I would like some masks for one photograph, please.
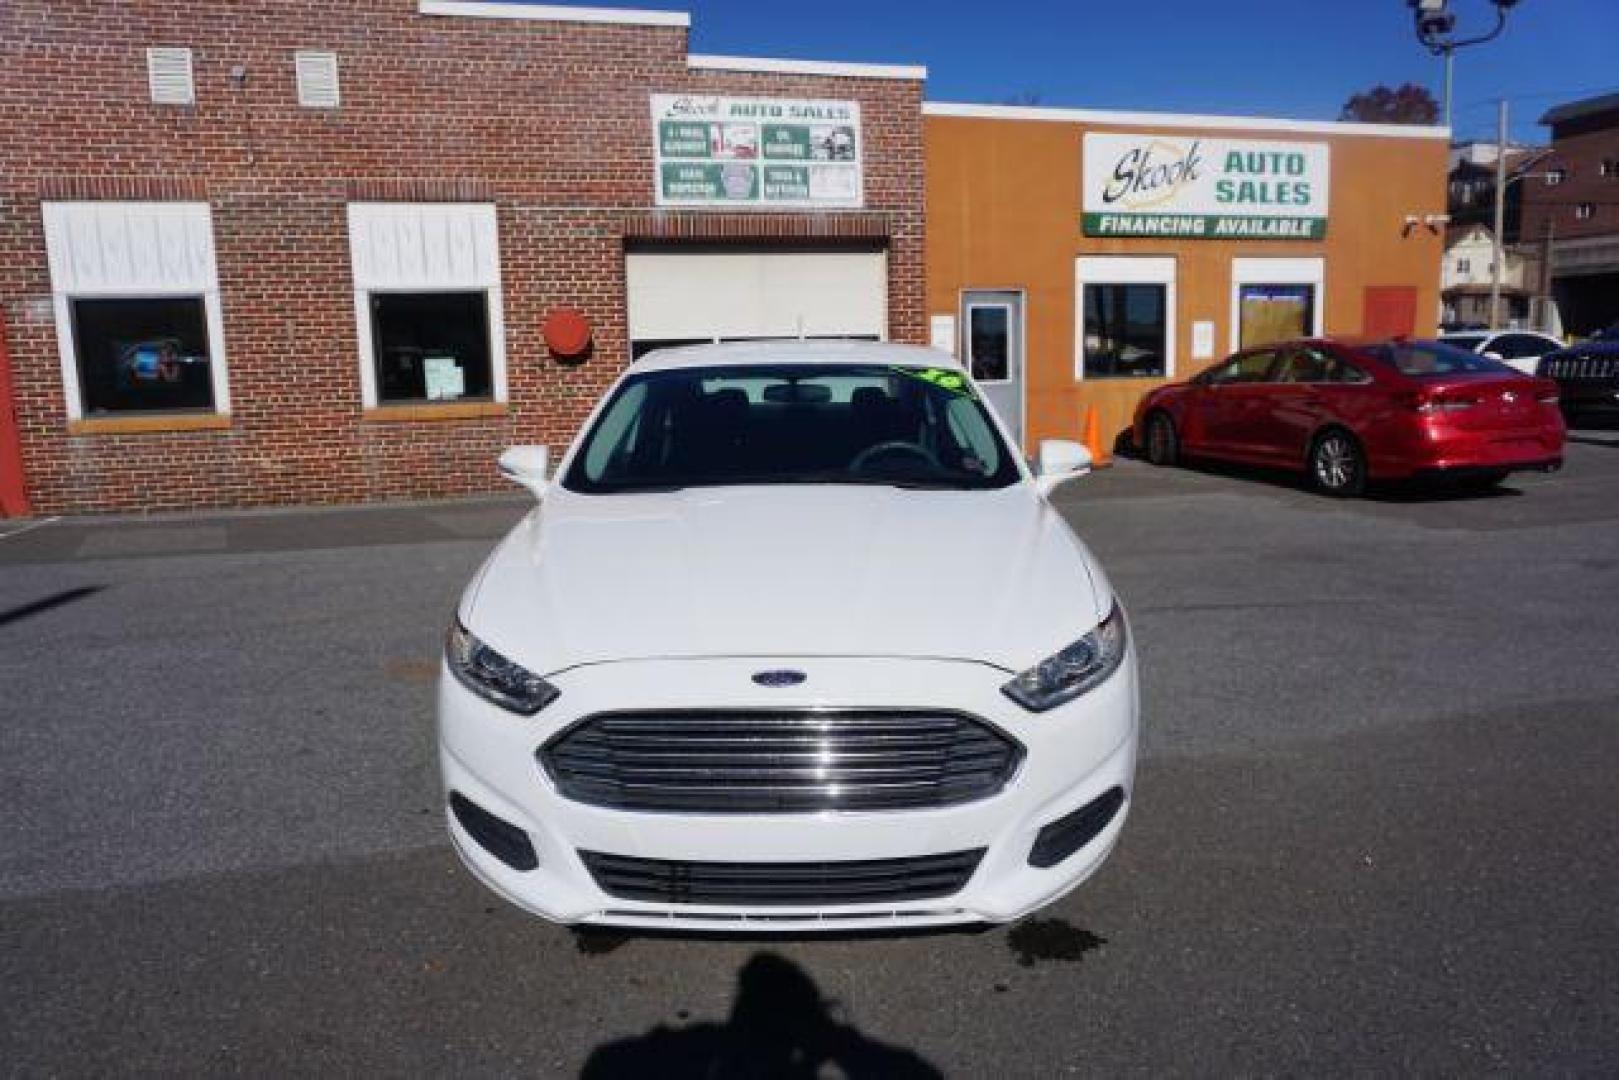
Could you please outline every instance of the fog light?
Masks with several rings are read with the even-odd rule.
[[[457,821],[468,834],[490,854],[505,864],[518,871],[529,871],[537,868],[538,860],[528,834],[521,828],[489,812],[458,793],[452,791],[448,802]]]
[[[1125,797],[1122,787],[1114,787],[1082,807],[1043,827],[1038,834],[1028,857],[1030,865],[1040,868],[1049,868],[1057,865],[1091,841],[1111,822],[1124,803]]]

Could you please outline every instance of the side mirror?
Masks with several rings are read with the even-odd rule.
[[[517,445],[507,449],[498,460],[499,471],[505,478],[525,487],[538,499],[543,498],[547,488],[548,448],[540,445]]]
[[[1042,494],[1049,494],[1064,482],[1082,477],[1092,471],[1093,459],[1089,450],[1082,443],[1066,440],[1042,440],[1039,445],[1036,467],[1036,483]]]

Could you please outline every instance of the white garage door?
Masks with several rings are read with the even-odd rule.
[[[631,252],[627,257],[628,316],[633,355],[669,345],[721,341],[794,338],[886,338],[886,257],[884,252],[792,252],[768,251],[678,252]]]

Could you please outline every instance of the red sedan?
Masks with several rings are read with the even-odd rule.
[[[1565,432],[1554,381],[1527,376],[1488,358],[1438,342],[1400,339],[1359,344],[1320,339],[1285,342],[1243,351],[1185,383],[1165,386],[1147,395],[1136,409],[1133,434],[1136,444],[1154,464],[1170,465],[1185,455],[1306,471],[1318,489],[1340,497],[1359,494],[1369,480],[1447,477],[1494,485],[1514,470],[1554,470],[1561,466]]]

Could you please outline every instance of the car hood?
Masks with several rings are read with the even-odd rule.
[[[738,656],[901,656],[971,660],[1019,671],[1092,629],[1112,603],[1111,589],[1090,555],[1051,506],[1024,483],[993,491],[949,492],[873,487],[795,485],[690,489],[665,493],[587,496],[556,489],[497,548],[464,598],[461,615],[470,630],[499,651],[538,673],[550,674],[582,664],[659,657]]]

